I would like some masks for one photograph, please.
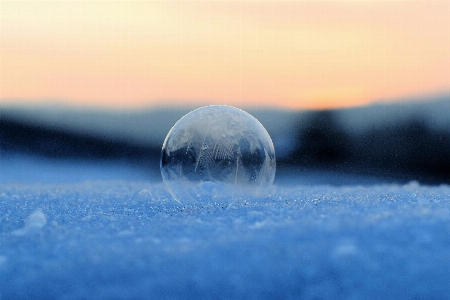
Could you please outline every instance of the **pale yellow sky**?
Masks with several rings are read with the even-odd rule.
[[[74,105],[114,107],[139,107],[176,104],[226,104],[240,106],[264,106],[294,108],[323,108],[362,105],[378,99],[389,99],[450,90],[450,1],[348,1],[341,1],[109,1],[0,1],[0,102],[10,101],[34,103],[51,100]]]

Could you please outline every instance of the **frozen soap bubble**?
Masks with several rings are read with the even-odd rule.
[[[162,178],[175,200],[182,203],[199,203],[217,200],[229,201],[236,195],[244,194],[259,195],[273,183],[276,167],[274,146],[268,133],[258,120],[249,114],[239,109],[228,106],[207,106],[195,110],[182,117],[170,130],[163,144],[160,165]]]

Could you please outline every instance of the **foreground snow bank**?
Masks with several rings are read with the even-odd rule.
[[[354,298],[446,298],[450,289],[448,271],[450,267],[450,186],[426,187],[413,182],[406,185],[385,185],[334,187],[328,186],[275,186],[271,196],[255,199],[235,199],[230,203],[179,206],[169,195],[161,183],[109,181],[72,184],[0,184],[0,299],[24,298],[33,299],[101,299],[222,298],[279,299]]]

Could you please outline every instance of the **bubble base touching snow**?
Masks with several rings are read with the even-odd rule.
[[[248,199],[248,198],[256,200],[261,197],[268,197],[273,190],[271,186],[263,188],[251,188],[244,186],[233,185],[208,181],[199,183],[184,182],[184,190],[179,190],[175,196],[170,189],[168,191],[177,202],[181,206],[188,204],[193,205],[197,204],[202,205],[208,205],[209,203],[222,202],[231,204],[242,199]]]
[[[275,186],[273,194],[267,197],[239,199],[232,203],[218,201],[205,204],[179,205],[172,200],[162,183],[152,184],[141,182],[87,182],[82,184],[34,185],[0,185],[0,298],[71,299],[230,298],[260,299],[265,298],[300,299],[435,298],[446,298],[450,290],[448,275],[450,264],[448,227],[450,223],[450,186],[428,187],[415,184],[342,187],[318,186]],[[39,228],[39,234],[18,235],[13,233],[24,228]]]

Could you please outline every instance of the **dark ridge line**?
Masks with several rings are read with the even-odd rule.
[[[160,155],[160,149],[156,147],[145,146],[124,141],[119,141],[102,136],[86,135],[66,131],[33,124],[29,124],[5,117],[1,115],[0,124],[0,150],[10,152],[17,152],[27,154],[37,154],[54,158],[70,158],[94,160],[120,159],[132,162],[141,162],[147,160],[153,160]]]

